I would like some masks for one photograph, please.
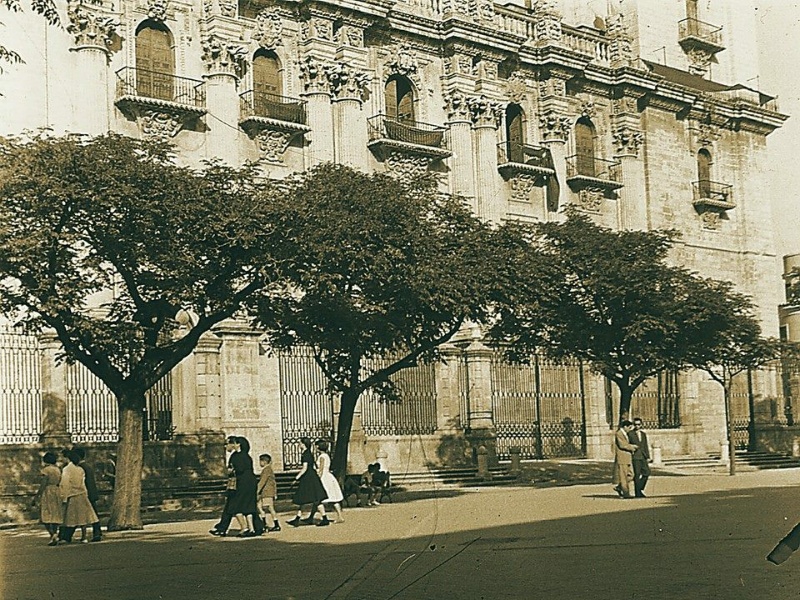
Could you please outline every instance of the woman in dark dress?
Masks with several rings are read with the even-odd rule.
[[[309,438],[305,437],[301,439],[304,450],[301,457],[302,467],[295,479],[298,485],[293,497],[293,503],[299,507],[295,518],[287,523],[295,527],[303,524],[314,524],[313,518],[316,508],[321,502],[327,498],[327,494],[317,473],[315,460],[311,448],[313,443]],[[309,516],[303,520],[302,516],[302,509],[305,504],[311,505]]]
[[[231,456],[229,463],[236,475],[236,489],[229,501],[226,509],[235,516],[240,526],[239,537],[252,537],[257,535],[254,529],[253,516],[257,511],[257,482],[253,468],[253,463],[250,453],[250,445],[247,439],[243,437],[236,437],[236,451]]]

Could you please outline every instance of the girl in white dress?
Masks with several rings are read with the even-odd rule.
[[[331,459],[328,453],[329,446],[327,441],[323,440],[315,442],[319,452],[317,459],[317,472],[328,497],[323,502],[323,504],[333,504],[337,517],[336,523],[340,523],[344,522],[341,505],[343,499],[343,495],[339,484],[336,478],[330,470]],[[323,520],[327,521],[327,517],[323,515]]]

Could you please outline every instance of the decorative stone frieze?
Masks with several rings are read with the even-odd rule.
[[[272,163],[283,163],[283,156],[291,141],[299,133],[294,131],[284,131],[273,129],[263,129],[255,135],[256,143],[262,160]]]
[[[587,187],[579,190],[578,195],[578,203],[580,209],[587,212],[598,213],[601,211],[602,205],[605,195],[604,189],[599,188]]]
[[[325,66],[324,69],[330,84],[330,89],[334,97],[339,100],[357,100],[362,102],[366,99],[368,95],[371,76],[367,73],[342,62],[337,62],[333,64]]]
[[[407,77],[410,79],[416,79],[418,75],[419,66],[415,52],[408,43],[402,43],[397,45],[392,49],[391,54],[385,64],[385,78],[394,75],[399,75]]]
[[[311,56],[307,56],[299,61],[300,77],[304,87],[305,93],[309,94],[318,93],[330,94],[330,87],[325,67],[320,61]]]
[[[612,133],[612,137],[616,156],[637,156],[640,147],[644,140],[644,134],[640,131],[626,127],[620,127]]]
[[[721,220],[721,213],[717,211],[709,210],[700,213],[701,222],[704,229],[711,230],[715,230],[719,229],[720,224]]]
[[[508,78],[506,82],[506,89],[509,100],[514,103],[521,104],[526,98],[528,91],[528,80],[518,71],[514,71]]]
[[[140,129],[145,138],[163,141],[168,141],[176,136],[183,126],[183,121],[180,114],[167,111],[151,110],[143,110],[138,119]]]
[[[113,37],[120,22],[112,17],[99,12],[95,6],[86,4],[80,0],[76,2],[69,2],[67,8],[67,14],[69,21],[67,31],[74,35],[76,47],[93,47],[100,48],[106,51],[113,41]]]
[[[689,48],[685,50],[688,61],[688,70],[693,74],[701,76],[705,76],[708,72],[715,53],[704,48]]]
[[[444,107],[448,116],[448,122],[470,121],[470,110],[466,95],[458,90],[454,90],[444,95],[445,103]]]
[[[273,9],[265,9],[259,12],[256,18],[256,26],[252,39],[262,48],[269,50],[273,50],[277,47],[283,44],[283,24],[282,19],[277,10]]]
[[[314,38],[325,41],[333,41],[333,23],[330,19],[314,16],[301,23],[301,35],[304,40],[314,39]]]
[[[431,160],[429,157],[398,151],[392,151],[387,154],[384,160],[384,163],[389,173],[403,180],[409,180],[417,178],[427,171]]]
[[[689,128],[693,135],[693,140],[695,144],[695,149],[698,150],[701,148],[713,148],[714,144],[721,136],[721,132],[718,127],[706,122],[694,121],[689,123]]]
[[[564,142],[568,137],[572,127],[571,119],[568,117],[552,111],[540,115],[539,119],[539,123],[543,141],[559,141]]]
[[[338,36],[337,42],[342,45],[360,48],[364,47],[364,32],[362,27],[354,24],[346,23],[339,28],[337,38]]]
[[[147,6],[146,8],[148,17],[153,20],[158,22],[162,22],[167,18],[168,4],[168,0],[147,0]]]
[[[539,45],[546,45],[551,43],[560,41],[562,37],[561,15],[558,7],[558,3],[554,0],[535,0],[532,7],[534,19],[533,36],[533,40]]]
[[[580,109],[580,115],[591,120],[595,118],[596,112],[596,107],[595,103],[591,100],[585,100],[581,102]]]
[[[530,192],[536,184],[540,177],[530,173],[518,172],[508,180],[511,190],[510,195],[512,200],[520,202],[527,202],[530,198]]]
[[[474,127],[498,127],[501,121],[503,113],[503,106],[500,102],[489,99],[482,95],[477,97],[467,97],[467,103],[470,116]]]
[[[467,4],[464,0],[442,0],[441,5],[441,9],[444,16],[453,15],[458,15],[469,16],[469,8]]]
[[[623,97],[613,100],[612,105],[612,110],[615,115],[632,114],[638,114],[638,103],[637,98],[630,96],[623,96]]]
[[[550,78],[539,80],[537,82],[538,92],[540,98],[551,97],[566,97],[566,80],[556,77],[548,77]]]
[[[242,46],[226,40],[224,40],[213,34],[211,34],[202,39],[201,43],[202,51],[202,58],[210,74],[226,73],[240,78],[244,70],[245,61],[248,54],[247,50]]]

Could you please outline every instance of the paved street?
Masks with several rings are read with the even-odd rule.
[[[346,511],[346,522],[325,528],[303,527],[253,539],[214,538],[206,532],[214,521],[203,520],[147,526],[144,531],[109,534],[102,543],[48,548],[44,531],[23,529],[0,532],[0,555],[3,573],[0,597],[5,600],[82,599],[226,599],[233,598],[320,599],[535,598],[562,599],[784,599],[800,597],[800,553],[778,568],[763,558],[775,544],[800,518],[800,469],[723,476],[664,476],[653,479],[647,500],[619,500],[607,484],[546,488],[490,488],[444,493],[430,497]]]

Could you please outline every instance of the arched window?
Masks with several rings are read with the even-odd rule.
[[[137,29],[135,42],[137,93],[142,96],[166,100],[173,100],[174,94],[174,79],[175,71],[174,46],[172,34],[166,26],[161,23],[149,20],[142,23]]]
[[[524,119],[524,114],[522,108],[518,104],[512,103],[507,106],[505,114],[507,157],[508,162],[525,163],[525,158],[523,148],[525,142]]]
[[[711,172],[712,158],[711,153],[706,149],[704,148],[698,151],[697,158],[698,186],[701,199],[702,198],[709,198],[711,189]]]
[[[387,81],[385,87],[385,111],[387,118],[399,121],[415,121],[414,92],[413,86],[408,78],[400,75],[393,75]]]
[[[595,176],[595,152],[594,148],[595,130],[594,126],[587,117],[582,117],[576,122],[575,130],[576,167],[578,174],[593,177]]]
[[[281,105],[279,96],[283,94],[282,79],[279,59],[273,50],[259,49],[253,56],[252,72],[253,82],[253,106],[255,114],[259,116],[281,118]]]

